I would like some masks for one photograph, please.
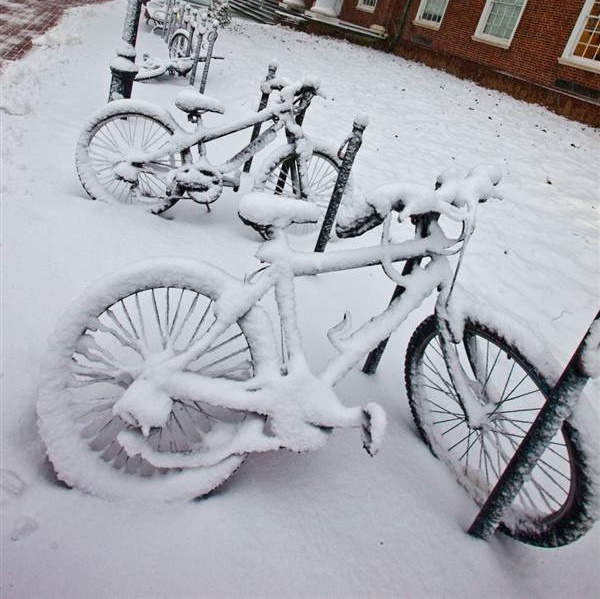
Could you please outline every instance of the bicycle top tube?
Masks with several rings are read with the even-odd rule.
[[[166,144],[154,152],[150,153],[137,153],[129,157],[130,162],[137,163],[151,162],[161,159],[167,154],[184,151],[199,143],[206,143],[254,126],[256,124],[278,119],[277,127],[281,128],[288,124],[294,124],[291,101],[279,104],[275,104],[230,124],[208,128],[199,123],[194,132],[189,132],[179,126]]]
[[[443,256],[449,253],[455,253],[456,240],[446,239],[446,243],[440,244],[440,238],[426,237],[399,242],[393,242],[385,246],[379,244],[365,247],[331,251],[326,253],[302,252],[290,248],[285,238],[276,239],[265,242],[257,249],[256,256],[259,260],[273,264],[285,263],[295,277],[367,267],[381,264],[386,257],[393,262],[405,261],[413,258]]]

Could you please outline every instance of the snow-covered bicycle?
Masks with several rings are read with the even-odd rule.
[[[235,122],[210,128],[203,125],[202,115],[208,112],[223,114],[224,108],[219,101],[189,88],[178,93],[174,104],[188,115],[188,120],[196,125],[193,132],[185,131],[165,109],[147,102],[128,99],[111,102],[93,115],[80,135],[76,152],[76,166],[81,183],[91,198],[111,203],[133,204],[158,215],[184,197],[208,206],[220,197],[224,187],[239,188],[242,167],[245,162],[275,140],[280,130],[285,130],[287,143],[273,151],[255,174],[255,189],[271,191],[312,202],[325,210],[335,183],[341,162],[334,149],[325,143],[307,138],[300,125],[306,111],[315,95],[320,94],[318,81],[308,79],[291,85],[281,78],[262,83],[279,94],[279,100],[251,115]],[[206,148],[210,142],[264,122],[272,122],[258,137],[243,147],[227,160],[219,164],[210,164]],[[197,157],[192,155],[192,148],[197,148]]]
[[[321,212],[312,204],[256,192],[245,196],[240,204],[241,218],[271,229],[270,239],[260,246],[256,256],[266,265],[242,281],[205,262],[169,259],[146,261],[103,280],[63,316],[47,354],[38,407],[40,431],[58,476],[68,484],[102,497],[174,500],[203,496],[221,484],[241,465],[246,454],[284,448],[301,452],[322,447],[334,427],[360,428],[365,449],[374,455],[382,443],[386,421],[384,412],[376,403],[346,408],[332,389],[371,349],[388,337],[423,300],[437,289],[436,316],[417,328],[408,346],[406,374],[411,405],[420,429],[437,456],[447,461],[461,483],[478,502],[486,496],[497,470],[514,450],[511,439],[522,435],[540,408],[544,389],[536,373],[512,346],[474,320],[466,322],[462,338],[449,305],[457,270],[473,228],[477,203],[495,196],[500,174],[494,169],[479,166],[466,176],[444,173],[435,192],[423,185],[393,184],[371,192],[364,203],[348,206],[338,217],[337,232],[340,237],[355,236],[383,222],[381,244],[317,254],[291,250],[284,229],[291,224],[318,220]],[[403,290],[386,309],[353,331],[348,314],[327,335],[338,354],[316,375],[309,368],[296,321],[294,277],[379,265]],[[551,456],[540,463],[522,490],[526,502],[512,505],[504,529],[526,543],[539,541],[539,535],[569,527],[580,535],[592,525],[588,509],[592,502],[585,441],[569,423],[552,443]],[[392,226],[396,213],[401,221],[416,223],[414,239],[395,241]],[[275,326],[260,302],[273,290],[280,322]],[[456,456],[455,430],[461,426],[467,443]],[[477,439],[483,447],[472,460],[463,459]],[[449,234],[443,220],[460,222],[460,232]],[[454,273],[448,256],[460,254]],[[407,261],[401,274],[393,264]]]
[[[180,28],[173,33],[168,42],[168,58],[161,58],[145,53],[139,66],[139,70],[135,77],[135,81],[148,81],[160,77],[166,73],[170,75],[186,76],[191,73],[190,80],[190,85],[194,85],[195,77],[195,70],[198,64],[213,60],[221,60],[225,57],[212,55],[214,44],[218,36],[216,20],[210,29],[207,27],[206,14],[190,16],[190,29]]]

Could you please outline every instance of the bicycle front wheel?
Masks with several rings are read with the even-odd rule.
[[[138,453],[131,455],[124,447],[119,433],[127,431],[138,434],[138,429],[112,412],[115,403],[148,365],[158,366],[165,358],[178,354],[203,337],[215,319],[214,302],[227,289],[231,290],[236,280],[212,266],[179,260],[156,261],[126,270],[94,288],[64,316],[50,345],[39,391],[38,411],[40,432],[58,477],[69,485],[102,497],[171,500],[189,499],[207,494],[222,483],[239,467],[245,455],[226,453],[247,416],[246,411],[226,409],[205,403],[201,398],[172,398],[172,409],[164,425],[152,428],[143,443],[173,465],[156,467]],[[264,340],[257,332],[266,330],[265,314],[251,310],[219,337],[187,370],[207,377],[241,381],[254,377],[260,371]],[[225,454],[207,466],[181,468],[176,458],[207,452]]]
[[[189,32],[185,30],[179,30],[174,33],[169,42],[168,48],[169,54],[169,58],[174,59],[191,57],[191,41]]]
[[[167,176],[170,171],[192,161],[190,150],[171,152],[167,148],[174,131],[174,126],[168,113],[148,103],[129,100],[119,100],[111,103],[94,115],[81,134],[78,143],[76,154],[76,166],[80,181],[91,198],[111,203],[134,205],[158,215],[175,204],[179,198],[167,195]],[[165,155],[156,160],[136,166],[136,177],[132,180],[127,180],[120,175],[117,167],[133,153],[153,153],[165,148]]]
[[[269,192],[275,194],[312,202],[320,208],[323,215],[326,211],[339,173],[341,162],[333,152],[323,146],[315,144],[313,153],[307,164],[306,187],[302,189],[298,156],[292,146],[286,146],[271,156],[257,173],[255,177],[255,190]],[[307,235],[321,228],[322,218],[318,223],[292,224],[285,231],[295,235]],[[351,183],[349,182],[345,193],[350,193]],[[263,237],[264,233],[259,227],[254,227]]]
[[[434,455],[446,463],[458,481],[479,505],[484,502],[547,399],[550,385],[519,351],[494,331],[472,320],[466,322],[463,341],[457,349],[462,366],[488,415],[486,423],[478,427],[470,426],[460,405],[450,372],[442,354],[443,341],[438,332],[435,317],[431,315],[416,329],[407,348],[405,374],[409,403],[418,431]],[[574,541],[593,526],[592,504],[593,494],[592,480],[586,466],[589,462],[579,432],[566,421],[537,464],[511,506],[501,526],[502,531],[523,542],[544,547],[558,547]]]

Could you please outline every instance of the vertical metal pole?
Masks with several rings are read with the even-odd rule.
[[[267,106],[270,94],[270,90],[265,92],[266,87],[261,86],[262,91],[260,100],[258,105],[257,112],[259,112]],[[275,77],[278,66],[276,62],[269,63],[267,74],[263,83],[267,83]],[[252,130],[250,143],[256,139],[260,133],[262,123],[256,123]],[[250,157],[245,163],[243,167],[243,172],[249,172],[254,157]]]
[[[196,39],[196,43],[193,49],[193,65],[191,70],[189,84],[193,86],[196,78],[197,68],[199,62],[203,38],[203,23],[201,23],[199,11],[195,11],[194,18],[194,26],[191,33],[191,44]]]
[[[371,375],[375,373],[378,367],[380,361],[389,341],[389,337],[380,342],[368,355],[362,369],[363,373]],[[416,218],[415,227],[415,239],[423,238],[429,234],[429,229],[432,219],[432,215],[421,215]],[[402,276],[408,275],[421,263],[422,258],[418,257],[407,260],[402,271]],[[392,303],[403,294],[406,288],[398,284],[395,288],[389,303]]]
[[[199,89],[199,93],[204,93],[205,88],[213,50],[214,45],[218,36],[218,24],[215,20],[210,31],[209,31],[207,39],[208,41],[204,67],[200,84]]]
[[[173,34],[177,27],[178,16],[181,9],[182,4],[181,0],[174,0],[171,9],[171,13],[167,30],[166,42],[168,44]]]
[[[488,497],[468,531],[470,535],[486,540],[492,535],[544,452],[560,429],[564,421],[571,413],[589,376],[583,369],[581,358],[584,347],[590,337],[591,326],[563,372],[558,382],[550,392],[547,400]],[[599,311],[594,322],[600,318]]]
[[[117,55],[110,64],[110,69],[112,73],[108,100],[111,101],[122,98],[130,98],[134,79],[138,71],[138,67],[135,64],[136,53],[135,48],[142,4],[141,0],[128,0],[125,17],[122,38],[123,41],[117,50]]]
[[[169,32],[169,25],[174,4],[175,0],[167,0],[167,3],[165,13],[165,17],[163,25],[162,37],[165,42],[169,41],[168,40]]]
[[[314,250],[316,252],[324,252],[327,244],[329,240],[331,231],[350,175],[351,169],[358,151],[362,144],[362,137],[367,124],[367,118],[356,118],[353,123],[353,129],[351,134],[346,141],[346,150],[344,154],[338,175]]]

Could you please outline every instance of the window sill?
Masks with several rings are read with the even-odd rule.
[[[474,41],[483,43],[504,49],[510,49],[511,40],[504,40],[501,38],[495,38],[487,36],[482,36],[476,34],[470,37]]]
[[[563,56],[558,58],[559,64],[592,72],[596,73],[600,73],[600,64],[594,64],[596,61],[569,56],[567,57]]]
[[[416,18],[413,22],[414,25],[433,30],[439,30],[441,23],[434,23],[434,22],[417,19]]]
[[[369,13],[374,13],[376,7],[374,6],[363,5],[359,3],[358,5],[357,3],[356,9],[359,10]]]

